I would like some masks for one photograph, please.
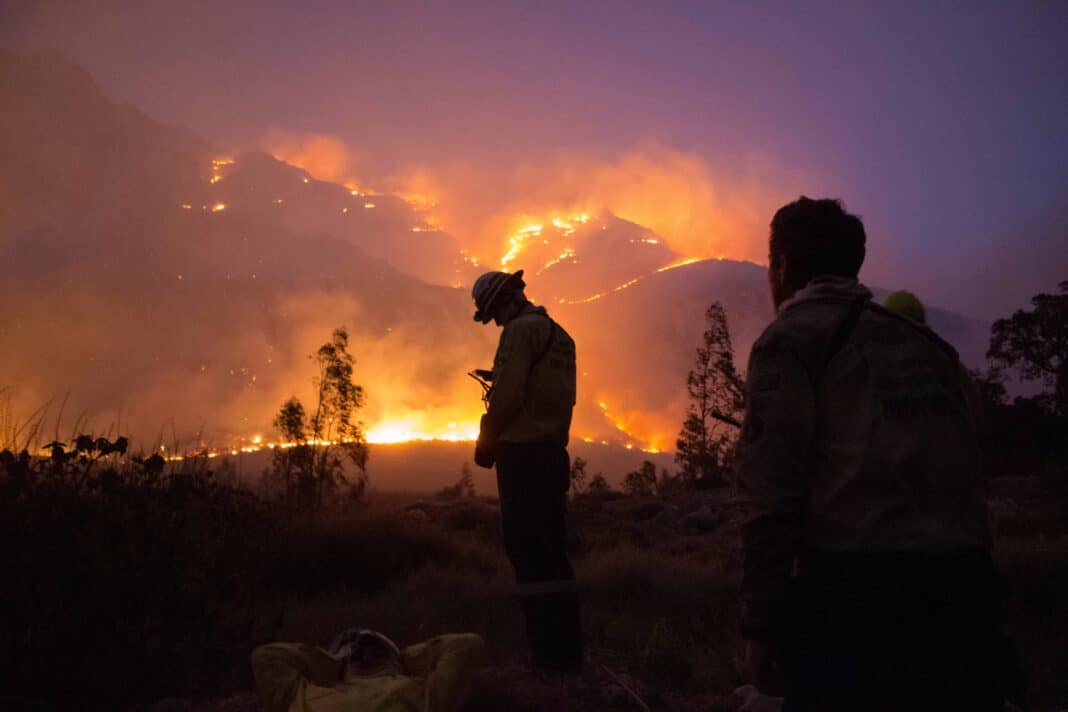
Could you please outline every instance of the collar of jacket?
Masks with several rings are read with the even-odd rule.
[[[536,306],[528,301],[523,307],[509,322],[510,323],[524,316],[536,314],[548,317],[547,310],[542,306]]]
[[[789,308],[811,301],[822,300],[834,300],[851,302],[857,300],[871,300],[874,294],[856,279],[830,275],[824,275],[813,279],[803,288],[782,303],[778,311],[779,315]]]

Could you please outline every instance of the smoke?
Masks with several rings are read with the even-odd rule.
[[[650,143],[609,159],[583,154],[558,154],[523,165],[427,165],[384,179],[361,175],[358,153],[333,136],[274,131],[262,139],[268,150],[327,182],[307,181],[301,172],[255,155],[239,154],[222,164],[206,142],[110,103],[85,75],[60,61],[10,72],[24,80],[4,87],[6,103],[0,149],[16,159],[0,167],[0,200],[14,209],[0,231],[0,248],[13,276],[0,285],[10,318],[0,321],[0,387],[10,386],[24,412],[70,391],[66,421],[85,413],[91,430],[101,431],[114,421],[146,447],[158,440],[225,445],[258,435],[269,441],[273,414],[294,394],[311,405],[315,367],[309,358],[337,326],[348,327],[357,380],[367,391],[362,417],[373,440],[471,436],[482,408],[477,385],[463,374],[489,365],[498,331],[472,323],[468,291],[442,287],[455,280],[468,285],[474,266],[463,260],[451,239],[482,264],[498,265],[515,230],[531,222],[548,222],[540,244],[565,237],[566,227],[548,234],[552,217],[574,227],[579,259],[539,276],[530,251],[531,293],[544,298],[578,342],[584,373],[575,436],[669,448],[690,350],[707,296],[644,299],[657,284],[680,284],[677,273],[656,273],[663,260],[720,256],[761,260],[770,211],[787,196],[788,173],[770,163],[727,168],[677,149]],[[645,275],[651,278],[604,304],[559,305],[561,282],[577,283],[580,298]],[[410,204],[382,194],[372,200],[330,183],[357,180],[408,199]],[[694,316],[673,308],[682,323],[664,332],[664,304],[694,304]],[[604,210],[658,232],[670,251],[640,228],[594,217]],[[604,399],[611,408],[607,415],[589,405]],[[587,213],[590,222],[566,222]]]
[[[357,182],[355,177],[357,161],[355,153],[344,141],[335,136],[320,134],[291,132],[276,128],[267,132],[260,141],[260,147],[277,158],[302,168],[318,180],[355,186]]]
[[[558,153],[539,162],[514,165],[487,165],[471,163],[414,166],[391,176],[357,180],[355,152],[337,137],[273,130],[261,144],[275,156],[304,169],[317,179],[357,186],[373,182],[378,189],[401,196],[424,215],[428,223],[442,228],[459,238],[466,253],[489,265],[497,264],[507,251],[507,237],[524,226],[586,214],[591,216],[606,212],[646,227],[662,236],[674,252],[687,258],[723,258],[761,262],[766,259],[767,224],[775,209],[813,183],[798,171],[791,171],[766,158],[753,155],[739,166],[716,166],[700,155],[651,142],[609,159],[577,153]]]
[[[673,252],[688,258],[725,258],[763,262],[766,258],[767,223],[774,209],[799,193],[788,186],[804,186],[804,179],[764,159],[751,159],[745,166],[718,169],[701,156],[654,143],[635,148],[610,160],[579,154],[558,154],[542,162],[511,166],[486,166],[467,164],[416,167],[386,180],[389,190],[418,198],[443,227],[461,238],[468,252],[488,264],[497,264],[506,250],[507,236],[526,225],[606,211],[659,232]]]

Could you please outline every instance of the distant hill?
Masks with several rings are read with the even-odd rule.
[[[367,418],[373,422],[428,411],[449,422],[478,417],[478,388],[463,375],[492,352],[495,335],[471,323],[469,298],[463,290],[429,284],[368,253],[368,245],[399,260],[398,235],[410,236],[419,219],[396,198],[378,197],[375,209],[357,207],[353,221],[366,231],[331,229],[333,214],[321,220],[279,217],[287,212],[323,212],[334,201],[355,206],[359,199],[339,186],[304,180],[306,173],[259,154],[232,163],[188,131],[162,126],[133,109],[109,103],[86,73],[55,55],[24,57],[2,54],[0,62],[0,256],[6,272],[0,288],[7,315],[0,323],[0,375],[26,410],[71,391],[67,419],[83,412],[100,429],[115,421],[144,441],[177,439],[191,446],[198,431],[209,442],[269,432],[274,410],[290,394],[308,395],[313,369],[307,358],[337,325],[350,328],[359,376],[368,388]]]
[[[70,390],[67,419],[83,414],[99,429],[112,423],[146,441],[228,443],[257,434],[270,437],[272,415],[285,397],[309,394],[312,365],[306,358],[341,324],[350,329],[358,379],[367,389],[366,421],[373,432],[469,435],[481,410],[478,387],[463,374],[472,367],[489,366],[498,332],[473,323],[467,287],[482,268],[465,259],[460,238],[434,228],[420,211],[396,196],[372,194],[316,180],[302,170],[257,151],[229,156],[189,130],[163,125],[135,109],[110,102],[86,72],[55,54],[20,56],[0,51],[0,259],[6,268],[0,288],[6,315],[0,322],[0,385],[29,410]],[[518,246],[506,269],[525,268],[530,295],[546,305],[578,342],[580,382],[574,433],[580,440],[670,450],[685,410],[685,379],[710,301],[721,300],[727,311],[741,368],[751,343],[772,317],[763,268],[749,263],[709,260],[687,264],[650,230],[610,214],[578,216],[526,228],[511,237]],[[987,326],[931,308],[931,324],[976,364],[985,348]]]
[[[704,312],[714,300],[723,304],[727,314],[738,368],[744,370],[751,346],[773,317],[765,268],[751,263],[723,260],[705,260],[645,276],[630,286],[589,302],[555,305],[554,310],[573,333],[584,336],[578,342],[585,373],[580,380],[580,391],[588,396],[580,405],[581,423],[593,422],[600,403],[605,401],[614,421],[626,423],[626,430],[662,449],[674,448],[674,435],[686,407],[685,381],[704,327]],[[928,320],[933,329],[957,347],[966,363],[975,366],[983,362],[990,326],[937,308],[928,308]],[[611,428],[590,434],[596,439],[604,438]],[[886,290],[875,289],[877,299],[885,298]],[[667,441],[661,433],[671,434]]]

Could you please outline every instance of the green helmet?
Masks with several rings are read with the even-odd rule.
[[[903,290],[899,290],[888,295],[883,304],[885,308],[898,314],[906,317],[920,324],[926,324],[925,308],[920,300],[916,295],[909,291]]]

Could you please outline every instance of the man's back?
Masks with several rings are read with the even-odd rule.
[[[819,280],[788,303],[755,348],[793,350],[808,370],[813,403],[813,425],[805,472],[806,486],[804,539],[806,548],[815,550],[912,551],[949,551],[988,546],[986,507],[973,424],[966,398],[965,374],[955,351],[930,330],[871,303],[860,285],[838,280]],[[790,358],[790,354],[771,354],[772,358]]]
[[[988,709],[987,703],[1000,703],[999,644],[996,627],[997,593],[989,558],[985,501],[963,371],[954,350],[925,328],[870,303],[871,293],[852,279],[820,277],[782,304],[778,318],[755,344],[750,360],[748,413],[739,448],[739,478],[749,514],[743,528],[745,554],[743,631],[749,639],[787,640],[792,699],[797,709],[871,709],[872,695],[879,694],[886,709],[906,709],[908,695],[927,694],[934,708],[966,692],[972,709]]]
[[[954,350],[926,328],[871,303],[871,292],[856,282],[867,250],[863,222],[836,200],[801,197],[774,213],[769,238],[768,288],[779,316],[752,348],[747,376],[747,412],[738,449],[739,490],[747,515],[742,527],[744,555],[742,628],[750,671],[759,686],[772,685],[777,661],[786,674],[787,706],[793,710],[916,709],[1000,709],[1014,681],[1009,666],[1010,651],[999,631],[1001,596],[990,554],[985,502],[965,373]]]

